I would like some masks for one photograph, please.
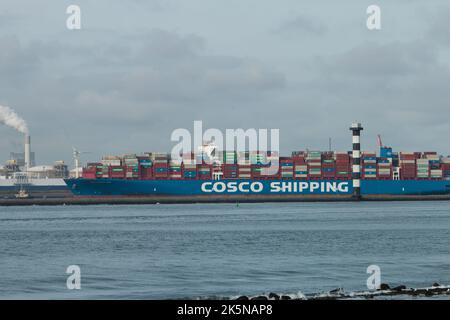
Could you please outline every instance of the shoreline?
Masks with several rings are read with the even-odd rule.
[[[450,286],[436,283],[429,287],[412,288],[401,285],[392,288],[387,284],[382,283],[380,289],[372,290],[353,291],[348,292],[341,288],[337,288],[331,291],[327,292],[311,294],[306,294],[299,292],[295,294],[284,294],[271,292],[267,294],[253,295],[244,295],[229,299],[236,301],[249,300],[308,300],[312,301],[317,300],[348,300],[363,299],[367,300],[391,297],[397,298],[402,296],[406,299],[423,298],[431,299],[434,297],[450,296]]]

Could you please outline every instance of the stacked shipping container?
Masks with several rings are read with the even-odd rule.
[[[441,166],[442,164],[443,178],[449,180],[450,180],[450,157],[445,157],[447,158],[443,158],[442,161]]]
[[[362,152],[362,176],[360,176],[364,179],[376,179],[377,177],[377,160],[376,153],[374,152],[373,152],[366,151]]]
[[[336,177],[336,161],[335,161],[333,152],[326,152],[322,154],[322,178],[325,179],[335,179]]]
[[[188,153],[190,154],[185,154],[181,157],[183,158],[182,167],[183,178],[192,180],[197,178],[197,170],[196,161],[194,153]]]
[[[214,164],[198,163],[193,153],[183,155],[181,160],[171,160],[167,153],[147,153],[141,156],[130,154],[121,157],[113,156],[105,156],[100,163],[90,163],[83,170],[83,177],[89,179],[111,178],[118,179],[199,179],[204,180],[225,178],[226,179],[290,179],[309,180],[320,179],[331,180],[335,179],[346,180],[351,179],[351,155],[347,152],[339,152],[300,151],[292,153],[292,157],[278,157],[278,154],[269,152],[223,152],[218,155],[223,162]],[[363,179],[381,179],[388,180],[394,178],[394,162],[397,162],[400,170],[400,179],[406,180],[415,179],[450,179],[450,158],[441,158],[434,152],[401,152],[391,157],[377,157],[375,152],[364,151],[362,154],[361,171]],[[269,176],[266,170],[271,164],[279,167]]]
[[[294,177],[294,166],[293,159],[290,157],[280,157],[279,161],[281,178],[284,179],[293,179]]]
[[[292,155],[294,166],[294,178],[297,179],[302,179],[306,180],[308,177],[308,169],[307,160],[306,162],[307,155],[305,152],[301,151],[302,152],[294,152]]]
[[[319,151],[308,151],[306,161],[307,159],[308,173],[308,178],[311,179],[320,179],[322,175],[321,164],[322,157],[322,153]]]
[[[151,156],[153,159],[153,175],[155,179],[167,179],[168,177],[169,170],[168,163],[168,155],[165,153],[152,153]]]
[[[393,174],[392,159],[390,158],[378,158],[377,163],[377,178],[380,179],[385,180],[389,180],[393,178]]]
[[[336,168],[336,178],[346,180],[351,178],[350,161],[351,160],[349,155],[348,152],[335,152]]]
[[[436,153],[432,152],[428,152],[424,154],[426,158],[429,162],[429,177],[432,179],[442,179],[443,177],[443,171],[441,167],[440,158]]]
[[[417,176],[416,171],[417,170],[416,166],[416,162],[417,154],[413,152],[400,152],[399,157],[400,174],[400,178],[403,180],[407,180],[416,179]]]

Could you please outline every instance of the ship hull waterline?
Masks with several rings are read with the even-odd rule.
[[[115,179],[80,179],[66,179],[67,186],[74,194],[74,201],[80,200],[89,203],[155,203],[248,202],[289,202],[312,201],[354,201],[353,193],[352,180],[255,180],[226,179],[218,181],[212,180],[137,180]],[[444,180],[362,180],[361,185],[361,200],[445,200],[450,199],[450,181]]]

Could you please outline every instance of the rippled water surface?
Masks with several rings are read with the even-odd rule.
[[[428,286],[435,282],[450,284],[450,201],[444,202],[388,202],[243,204],[237,205],[225,204],[122,206],[0,207],[0,298],[33,298],[42,299],[65,298],[119,298],[138,299],[228,296],[269,292],[295,293],[299,291],[309,293],[326,291],[339,287],[349,290],[366,290],[366,268],[373,263],[381,267],[382,281],[395,285],[402,284],[413,287]],[[67,290],[65,269],[70,265],[78,265],[81,269],[81,290]]]

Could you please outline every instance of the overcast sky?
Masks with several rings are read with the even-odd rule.
[[[95,0],[64,1],[60,0],[2,0],[0,6],[0,105],[12,106],[28,123],[32,137],[32,148],[40,165],[62,159],[71,163],[71,145],[90,152],[83,160],[98,160],[101,155],[148,151],[170,151],[174,144],[169,137],[175,128],[193,128],[193,120],[203,120],[205,128],[280,128],[281,151],[286,154],[293,150],[328,149],[328,138],[332,137],[334,150],[351,150],[349,124],[358,119],[365,127],[362,141],[364,150],[376,150],[376,135],[380,133],[385,143],[400,151],[435,151],[450,155],[450,5],[447,0],[420,1],[402,0],[377,1],[221,0]],[[8,159],[10,151],[22,151],[22,137],[11,128],[0,126],[0,163]],[[370,32],[366,26],[366,9],[371,3],[381,6],[382,30]],[[71,4],[80,5],[82,13],[82,30],[66,29],[66,7]]]

